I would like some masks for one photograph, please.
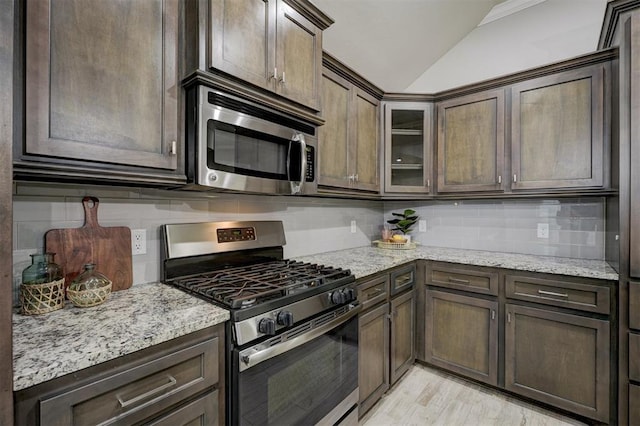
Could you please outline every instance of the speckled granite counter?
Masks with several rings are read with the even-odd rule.
[[[229,320],[229,312],[166,285],[157,283],[135,285],[124,291],[114,292],[104,304],[90,308],[77,308],[68,302],[64,309],[38,316],[13,315],[13,352],[14,390],[18,390],[158,344]]]
[[[300,261],[324,264],[332,266],[350,269],[358,279],[404,263],[419,259],[442,261],[472,265],[496,267],[516,270],[610,280],[618,281],[618,274],[605,261],[587,260],[546,256],[540,256],[472,250],[453,249],[423,246],[419,246],[414,250],[389,250],[372,247],[363,247],[294,258]]]

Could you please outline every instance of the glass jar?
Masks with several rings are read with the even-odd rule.
[[[84,264],[84,269],[82,273],[77,276],[72,282],[69,287],[70,290],[75,291],[91,290],[107,286],[112,282],[104,275],[95,269],[96,265],[92,263]]]
[[[67,295],[74,305],[78,307],[90,307],[98,305],[104,302],[109,296],[111,292],[112,282],[105,276],[96,270],[93,263],[84,264],[84,271],[73,280],[67,291]]]
[[[42,254],[32,254],[32,264],[23,270],[22,275],[22,284],[20,288],[20,296],[22,313],[27,315],[40,314],[63,308],[64,302],[64,277],[62,269],[59,265],[54,262],[55,253],[46,253]]]

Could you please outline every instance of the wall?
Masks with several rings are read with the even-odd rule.
[[[419,232],[417,225],[412,233],[414,239],[421,244],[442,247],[459,248],[590,259],[604,259],[605,224],[605,204],[603,198],[583,198],[583,199],[479,201],[437,202],[408,203],[384,202],[384,215],[385,221],[392,217],[391,211],[397,212],[409,207],[415,209],[422,219],[426,220],[426,232]],[[549,239],[537,238],[537,226],[541,222],[549,225]]]
[[[547,0],[541,3],[499,19],[477,27],[429,68],[403,91],[412,93],[433,93],[556,62],[596,51],[607,0]]]
[[[192,193],[187,192],[56,185],[17,184],[14,188],[13,205],[13,264],[14,294],[19,285],[22,270],[30,264],[30,254],[43,250],[45,232],[50,229],[80,227],[85,223],[81,200],[84,195],[94,195],[100,199],[98,218],[101,226],[126,226],[147,231],[147,254],[133,256],[134,284],[158,281],[160,274],[160,253],[159,226],[168,223],[237,220],[283,220],[287,242],[283,253],[287,258],[335,250],[366,246],[378,238],[384,221],[390,218],[391,212],[413,207],[427,224],[426,232],[413,231],[414,238],[423,245],[558,256],[591,259],[604,259],[604,198],[543,200],[384,202],[340,199]],[[536,238],[537,223],[549,223],[550,239]],[[356,220],[357,233],[350,233],[351,220]]]
[[[379,233],[382,222],[382,204],[378,202],[335,199],[216,194],[210,198],[204,198],[202,194],[171,191],[161,191],[74,187],[17,185],[13,199],[14,223],[13,261],[14,291],[19,286],[22,270],[30,264],[30,254],[43,250],[44,234],[48,229],[80,227],[84,224],[84,215],[81,200],[84,195],[93,195],[99,197],[98,219],[101,226],[127,226],[133,229],[147,229],[147,254],[133,256],[133,269],[134,283],[158,282],[160,274],[160,253],[159,226],[163,224],[211,221],[240,220],[283,220],[287,242],[284,251],[286,258],[368,245]],[[357,233],[350,233],[351,220],[356,220]]]

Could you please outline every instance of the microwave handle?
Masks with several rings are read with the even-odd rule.
[[[306,171],[307,166],[306,143],[302,134],[298,133],[291,138],[289,145],[287,164],[288,164],[288,170],[291,170],[290,163],[291,165],[291,149],[292,143],[297,142],[300,144],[301,160],[300,168],[301,166],[299,181],[293,181],[294,177],[289,176],[289,179],[291,179],[291,193],[295,194],[300,192],[305,181]]]

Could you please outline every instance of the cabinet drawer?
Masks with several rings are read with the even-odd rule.
[[[386,274],[379,277],[358,284],[357,289],[357,299],[362,305],[362,310],[363,312],[369,308],[374,306],[379,303],[386,301],[389,290],[389,282]]]
[[[144,363],[56,396],[44,399],[40,403],[40,421],[45,424],[56,418],[56,424],[130,424],[141,421],[205,389],[218,383],[218,352],[219,338],[214,338]]]
[[[628,404],[629,410],[629,414],[628,425],[636,425],[640,424],[640,386],[629,384],[629,399]]]
[[[416,269],[413,264],[394,271],[390,275],[390,280],[391,294],[396,294],[410,288],[414,285],[415,281]]]
[[[640,282],[629,282],[629,305],[628,309],[629,315],[629,327],[636,330],[640,330]]]
[[[629,333],[629,379],[636,381],[640,381],[640,334]]]
[[[218,418],[218,391],[216,390],[189,403],[149,423],[149,426],[181,426],[192,425],[215,426],[219,425]]]
[[[543,304],[606,314],[610,313],[610,292],[609,287],[551,279],[535,278],[526,276],[508,275],[505,277],[506,295],[509,298],[529,301]]]
[[[493,295],[498,295],[498,273],[493,271],[477,269],[468,269],[461,266],[456,266],[440,264],[433,264],[427,267],[427,284],[484,294]]]

